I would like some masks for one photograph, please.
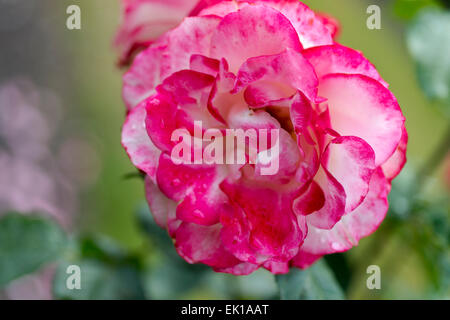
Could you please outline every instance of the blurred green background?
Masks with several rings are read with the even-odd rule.
[[[112,40],[119,22],[119,1],[89,0],[35,0],[30,15],[22,25],[13,30],[0,30],[1,43],[0,80],[4,81],[18,75],[30,77],[35,84],[58,92],[64,109],[62,131],[75,132],[89,141],[97,156],[99,173],[92,183],[80,189],[74,230],[83,234],[101,234],[117,242],[124,251],[139,257],[141,264],[153,270],[145,276],[144,291],[154,298],[272,298],[278,295],[274,277],[267,272],[259,270],[256,275],[238,278],[212,273],[201,268],[166,264],[164,268],[153,268],[160,261],[170,261],[158,248],[159,242],[141,230],[136,219],[136,210],[145,211],[143,184],[140,178],[126,179],[126,175],[135,171],[120,144],[120,131],[126,112],[121,97],[121,71],[117,66],[117,56],[112,47]],[[315,0],[304,2],[314,9],[337,18],[341,25],[339,40],[342,44],[360,50],[375,65],[398,99],[404,113],[409,136],[407,168],[394,183],[390,215],[374,235],[361,241],[359,246],[346,253],[326,258],[349,299],[407,299],[450,298],[448,252],[448,188],[445,184],[445,165],[439,163],[429,179],[421,180],[421,186],[415,185],[414,175],[424,167],[445,138],[449,121],[439,107],[442,103],[427,99],[417,80],[416,66],[406,46],[405,32],[419,7],[441,7],[441,3],[430,1],[409,1]],[[65,27],[67,7],[72,4],[80,5],[82,12],[82,29],[71,31]],[[373,264],[380,265],[382,272],[382,290],[368,290],[366,286],[366,267]],[[367,8],[371,3],[381,6],[382,30],[369,30],[366,26]],[[183,271],[186,282],[192,282],[181,288],[168,279]],[[433,222],[443,229],[443,244],[437,240]],[[427,224],[430,217],[438,220]],[[442,269],[440,259],[446,260]],[[426,209],[420,206],[426,202]]]

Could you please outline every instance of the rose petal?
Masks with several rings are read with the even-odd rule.
[[[325,200],[323,207],[319,210],[307,216],[307,223],[318,228],[325,229],[331,229],[341,218],[345,214],[346,196],[344,189],[340,183],[321,165],[314,179],[314,180],[323,192]]]
[[[330,230],[325,230],[317,228],[313,224],[308,224],[308,234],[300,251],[315,255],[321,255],[345,251],[357,245],[360,239],[369,235],[375,231],[383,220],[386,214],[388,207],[387,197],[390,187],[380,168],[378,168],[371,178],[369,192],[361,205],[353,211],[347,214]]]
[[[325,197],[324,193],[320,187],[315,181],[311,181],[311,182],[305,192],[299,197],[294,200],[293,204],[293,208],[294,212],[303,215],[308,215],[319,210],[324,206],[325,202]]]
[[[375,169],[375,155],[373,149],[363,140],[357,137],[341,136],[331,141],[325,151],[322,164],[344,188],[346,196],[346,202],[345,211],[349,212],[353,210],[361,204],[367,194],[371,177]]]
[[[264,268],[268,270],[273,274],[285,274],[289,272],[289,263],[285,262],[269,261],[264,263]]]
[[[123,87],[122,94],[124,102],[129,110],[136,106],[145,99],[155,93],[155,89],[161,80],[161,75],[160,70],[161,66],[160,62],[162,57],[163,48],[160,46],[152,46],[142,52],[135,58],[134,62],[128,72],[123,76]]]
[[[114,43],[119,51],[121,64],[127,64],[136,50],[141,47],[145,47],[165,32],[176,26],[194,7],[198,1],[196,0],[122,0],[122,22],[115,39]]]
[[[205,17],[194,17],[186,18],[176,29],[172,30],[167,33],[153,45],[138,55],[134,61],[129,71],[125,74],[124,79],[123,98],[128,108],[131,109],[146,98],[154,94],[156,85],[168,76],[178,71],[185,69],[189,69],[191,56],[194,55],[209,55],[209,50],[212,32],[217,26],[220,18],[208,16]]]
[[[301,43],[304,48],[307,48],[324,45],[328,45],[333,43],[332,33],[329,27],[328,22],[324,23],[325,21],[315,14],[308,6],[297,0],[287,0],[283,1],[275,0],[255,0],[250,2],[263,3],[281,12],[285,17],[289,19],[298,34]]]
[[[122,143],[130,159],[135,166],[146,173],[155,181],[156,175],[156,171],[161,151],[157,148],[155,146],[147,134],[145,123],[146,115],[147,115],[145,102],[130,111],[122,129]]]
[[[216,77],[219,71],[220,65],[220,61],[206,57],[206,56],[195,54],[191,56],[190,61],[190,70],[191,70],[207,74]]]
[[[228,250],[241,260],[257,264],[270,260],[285,262],[295,256],[306,232],[305,225],[300,223],[292,211],[291,204],[297,190],[289,189],[274,189],[251,181],[245,178],[236,182],[224,181],[220,186],[235,206],[235,210],[227,211],[221,218],[221,222],[224,227],[222,231],[222,240]]]
[[[339,35],[341,27],[338,20],[331,16],[327,14],[321,13],[317,13],[316,11],[316,17],[322,21],[322,22],[329,31],[330,32],[333,39],[335,40]]]
[[[305,58],[298,52],[288,49],[279,54],[268,56],[261,56],[248,59],[241,67],[238,73],[235,87],[231,93],[238,92],[250,85],[246,93],[246,99],[249,104],[254,107],[270,105],[274,101],[293,96],[297,91],[301,91],[310,101],[316,101],[318,81],[313,68]],[[263,90],[257,90],[255,95],[255,89],[251,87],[262,83],[265,84]]]
[[[180,70],[189,69],[191,56],[196,55],[210,56],[210,52],[211,38],[220,21],[220,17],[210,16],[204,16],[200,17],[191,17],[185,18],[181,24],[175,29],[165,34],[161,41],[167,44],[161,64],[162,62],[162,73],[165,75],[169,75]]]
[[[229,70],[236,73],[239,68],[248,58],[279,53],[288,48],[295,50],[300,51],[302,48],[295,31],[288,19],[275,10],[269,7],[258,5],[254,5],[250,6],[246,5],[241,10],[229,14],[224,17],[215,31],[211,41],[211,57],[217,59],[225,58],[229,64]]]
[[[252,273],[258,267],[247,264],[243,266],[242,262],[226,251],[220,240],[220,232],[223,227],[219,224],[208,226],[203,226],[192,223],[183,222],[180,226],[176,233],[175,240],[175,244],[177,251],[184,259],[190,263],[203,263],[223,272],[242,274]]]
[[[406,162],[406,153],[408,138],[408,134],[405,127],[403,127],[401,140],[395,152],[382,166],[383,171],[388,181],[392,181],[400,172],[404,166]]]
[[[149,205],[150,211],[154,218],[156,223],[161,227],[167,230],[172,237],[176,231],[181,223],[181,221],[176,218],[176,202],[168,198],[161,192],[157,186],[150,177],[147,176],[145,180],[145,188],[146,198]]]
[[[306,252],[300,248],[299,252],[296,257],[294,257],[291,261],[292,265],[298,267],[302,269],[305,269],[309,267],[324,255],[316,255]]]
[[[224,193],[220,190],[219,185],[223,180],[228,172],[223,167],[219,166],[181,164],[177,165],[173,163],[169,155],[162,153],[159,163],[157,175],[158,186],[165,195],[171,199],[179,203],[177,210],[177,216],[180,220],[205,225],[212,225],[218,222],[221,214],[226,208],[228,201]]]
[[[163,94],[158,93],[145,101],[146,109],[147,113],[146,122],[145,122],[148,135],[156,147],[163,151],[170,152],[174,144],[175,143],[171,140],[172,134],[178,127],[174,116],[177,112],[177,105],[171,98]]]
[[[399,143],[402,133],[402,129],[405,121],[399,106],[395,98],[388,89],[384,87],[378,82],[365,76],[361,75],[332,74],[324,77],[319,86],[319,95],[328,99],[327,103],[329,109],[331,124],[331,128],[343,136],[354,136],[359,137],[366,141],[373,149],[376,155],[375,164],[378,166],[383,163],[393,154]]]
[[[329,74],[337,73],[352,74],[359,74],[367,76],[376,80],[383,84],[386,88],[388,85],[381,77],[373,64],[368,60],[359,52],[350,48],[337,44],[331,45],[316,47],[308,49],[302,52],[304,56],[314,67],[314,69],[318,77],[321,78]]]

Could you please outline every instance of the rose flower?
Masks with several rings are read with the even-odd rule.
[[[333,19],[318,15],[301,2],[294,0],[201,1],[191,6],[193,11],[176,26],[155,38],[128,38],[128,49],[147,42],[149,46],[137,55],[124,77],[123,97],[127,108],[127,117],[122,134],[122,142],[133,164],[146,175],[146,195],[152,213],[157,223],[168,231],[180,256],[190,263],[203,263],[212,267],[215,271],[243,275],[262,267],[274,273],[287,273],[291,266],[306,268],[324,255],[348,250],[377,229],[386,215],[391,181],[404,166],[407,138],[403,116],[396,99],[373,65],[359,52],[336,43],[333,37],[338,29]],[[207,153],[208,146],[203,139],[209,134],[209,142],[228,144],[229,139],[220,134],[239,129],[271,132],[275,129],[278,134],[264,145],[250,139],[243,149],[235,146],[232,153],[245,153],[246,163],[227,161],[180,162],[173,157],[174,149],[180,146],[173,133],[182,130],[184,143],[195,152]],[[154,21],[153,13],[143,8],[158,1],[133,1],[137,5],[133,9],[142,23]],[[277,171],[269,175],[263,174],[263,169],[277,156]],[[137,22],[125,19],[121,30],[132,30],[125,24]],[[221,149],[224,159],[229,160],[229,149],[225,148]],[[184,148],[183,157],[192,160]],[[195,132],[201,132],[200,142]]]

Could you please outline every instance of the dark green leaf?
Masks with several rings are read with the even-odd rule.
[[[153,299],[178,299],[182,298],[190,291],[202,284],[202,282],[207,274],[212,271],[208,267],[199,264],[193,265],[189,264],[180,258],[175,258],[168,256],[162,256],[157,265],[149,269],[146,275],[145,288],[148,295]]]
[[[144,299],[145,297],[141,279],[142,261],[140,256],[137,256],[124,250],[108,238],[98,236],[92,237],[84,236],[75,241],[74,246],[65,261],[58,266],[53,283],[53,294],[56,299],[77,300],[113,300]],[[78,266],[80,271],[81,289],[69,288],[66,281],[75,273],[71,273],[67,268],[72,265]]]
[[[155,242],[156,245],[164,251],[168,250],[174,252],[174,248],[173,243],[167,231],[158,226],[154,220],[152,215],[149,209],[147,204],[143,204],[136,212],[137,220],[138,224],[141,229],[151,240]]]
[[[67,242],[66,236],[63,231],[55,222],[36,216],[26,216],[15,213],[10,213],[0,219],[0,287],[19,277],[37,270],[39,268],[46,263],[54,261],[62,252]]]
[[[276,276],[280,292],[280,298],[284,300],[337,300],[344,299],[344,295],[333,274],[323,259],[321,259],[309,268],[305,270],[301,270],[293,267],[288,274]]]
[[[150,211],[147,204],[143,204],[137,212],[137,219],[139,226],[149,239],[154,246],[154,253],[158,254],[158,262],[150,267],[147,271],[145,277],[145,285],[146,291],[152,299],[166,299],[181,298],[188,292],[198,286],[210,269],[206,266],[201,264],[190,265],[177,254],[172,240],[167,231],[156,224]]]
[[[66,262],[60,264],[55,275],[53,286],[53,294],[56,299],[75,300],[127,300],[131,299],[136,300],[145,298],[141,284],[140,277],[136,269],[131,266],[112,266],[99,260],[88,259],[80,261]],[[80,269],[80,281],[81,285],[80,289],[69,289],[66,283],[70,274],[66,273],[70,265],[77,265]]]

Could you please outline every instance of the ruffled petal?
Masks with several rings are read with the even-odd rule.
[[[120,64],[127,64],[133,55],[139,48],[144,48],[164,33],[179,24],[182,20],[194,7],[198,1],[196,0],[122,0],[122,21],[115,39],[114,43],[120,54]]]
[[[305,269],[309,267],[324,255],[317,255],[311,254],[305,251],[300,248],[299,252],[291,261],[292,265],[302,269]]]
[[[182,222],[176,218],[176,208],[177,204],[172,200],[168,198],[160,191],[158,187],[149,176],[146,176],[145,183],[145,192],[147,201],[149,205],[150,211],[154,218],[156,223],[161,227],[167,230],[172,237]]]
[[[289,264],[290,263],[286,262],[269,261],[264,263],[264,268],[268,270],[273,274],[285,274],[289,272]]]
[[[248,274],[256,270],[259,266],[243,263],[232,255],[225,249],[220,240],[220,232],[223,227],[219,224],[208,226],[203,226],[192,223],[183,222],[176,233],[175,240],[175,244],[177,251],[184,259],[190,263],[203,263],[212,267],[215,271],[224,272],[240,275]]]
[[[341,218],[345,214],[346,196],[344,188],[322,165],[314,178],[314,182],[318,185],[323,192],[324,198],[324,204],[322,208],[306,217],[309,224],[322,229],[331,229]],[[298,206],[293,209],[298,210]]]
[[[222,211],[227,210],[228,200],[224,193],[220,190],[219,185],[226,176],[227,172],[223,166],[181,164],[177,165],[173,163],[170,156],[166,154],[162,154],[159,162],[159,166],[157,172],[157,178],[158,186],[165,195],[179,204],[177,208],[177,216],[180,220],[205,225],[212,225],[218,223]]]
[[[337,44],[332,44],[334,45],[321,46],[308,49],[302,52],[305,58],[313,65],[318,77],[321,78],[329,74],[339,73],[348,74],[359,74],[367,76],[382,83],[386,88],[388,85],[381,77],[373,64],[368,60],[359,52],[350,48]]]
[[[258,5],[244,5],[241,10],[229,14],[224,17],[215,31],[211,41],[211,57],[217,59],[225,58],[229,64],[229,71],[236,73],[241,65],[249,58],[265,55],[271,55],[279,53],[288,47],[299,52],[302,48],[295,30],[292,26],[288,19],[277,11],[269,7]]]
[[[375,153],[375,164],[378,166],[385,162],[394,152],[398,145],[401,138],[405,119],[395,98],[390,91],[371,78],[361,75],[332,74],[324,77],[319,86],[319,95],[328,99],[327,103],[330,115],[331,124],[331,128],[342,136],[355,136],[363,139],[371,146]]]
[[[226,13],[224,14],[231,12],[228,8],[232,4],[237,6],[235,2],[234,1],[220,0],[197,0],[197,4],[194,8],[190,13],[191,16],[200,15],[217,15],[221,17],[223,17],[224,16],[216,13],[221,12],[223,13],[225,11],[218,11],[218,8],[215,7],[219,6],[219,5],[227,8]],[[212,10],[210,13],[209,11],[210,7]],[[213,6],[214,9],[212,9]]]
[[[361,204],[367,194],[371,177],[375,169],[375,155],[373,149],[363,140],[357,137],[342,136],[332,140],[326,149],[322,159],[323,164],[332,175],[337,179],[344,189],[346,196],[346,201],[345,212],[350,212]]]
[[[336,21],[331,17],[314,13],[311,9],[301,2],[297,0],[287,0],[283,1],[275,0],[243,0],[223,1],[213,6],[214,1],[210,1],[206,0],[201,2],[207,2],[211,5],[206,8],[203,5],[203,10],[198,15],[204,15],[211,14],[223,17],[232,12],[234,12],[248,4],[257,5],[262,5],[273,8],[280,12],[288,19],[295,29],[298,34],[300,41],[304,48],[308,48],[316,46],[333,44],[333,39],[337,34],[339,27]]]
[[[340,32],[341,28],[339,21],[333,17],[327,14],[321,13],[317,13],[316,11],[316,17],[322,21],[322,22],[329,31],[330,32],[333,39],[334,41],[338,37]]]
[[[169,75],[180,70],[189,69],[191,56],[196,55],[210,56],[211,37],[219,24],[221,18],[213,16],[204,16],[200,17],[191,17],[185,18],[181,24],[175,29],[165,34],[161,41],[167,46],[164,52],[162,63],[162,73],[165,75]]]
[[[175,143],[171,140],[172,134],[177,128],[176,120],[174,116],[177,112],[177,105],[171,98],[163,94],[156,94],[145,101],[145,104],[147,113],[146,122],[145,122],[148,135],[156,147],[163,151],[170,152],[174,144]]]
[[[298,93],[293,99],[291,104],[290,111],[290,119],[292,123],[294,129],[297,134],[301,134],[306,131],[312,119],[313,111],[311,106],[311,102],[303,93]]]
[[[134,62],[128,72],[123,76],[123,83],[122,96],[126,105],[129,110],[135,107],[141,102],[155,93],[155,88],[162,81],[161,72],[161,61],[164,48],[156,45],[150,47],[141,53],[135,58]]]
[[[172,97],[172,100],[178,104],[176,105],[182,106],[191,104],[198,105],[202,104],[206,106],[207,98],[215,80],[214,76],[190,70],[183,70],[172,74],[172,75],[165,79],[161,85],[156,88],[158,92]]]
[[[271,137],[267,139],[268,143],[267,144],[271,143],[269,151],[259,149],[257,160],[255,167],[255,179],[262,181],[266,181],[273,184],[277,183],[286,184],[295,178],[300,163],[301,155],[297,145],[290,134],[282,128],[276,134],[278,141],[271,141]],[[260,134],[260,140],[266,138],[261,135]],[[259,141],[260,145],[261,147],[261,141]]]
[[[307,187],[305,192],[299,197],[294,200],[293,205],[293,209],[295,213],[303,215],[308,215],[319,210],[324,206],[325,202],[325,195],[323,191],[319,185],[315,181],[311,181],[311,183]]]
[[[124,124],[122,131],[122,143],[130,159],[135,166],[149,175],[153,181],[155,181],[156,175],[156,171],[161,151],[157,148],[155,146],[147,134],[145,123],[146,115],[146,106],[144,102],[134,109],[130,111]]]
[[[261,56],[248,59],[241,67],[237,75],[236,85],[232,92],[236,93],[247,87],[245,97],[250,106],[255,107],[259,107],[269,105],[274,101],[293,96],[297,91],[301,91],[310,101],[316,101],[318,81],[312,65],[303,57],[301,53],[288,49],[279,54],[268,56]]]
[[[305,253],[316,255],[322,255],[345,251],[357,245],[360,239],[369,235],[377,229],[383,220],[388,209],[387,195],[390,188],[388,183],[381,169],[379,167],[372,177],[368,194],[361,205],[353,211],[347,214],[330,230],[325,230],[317,228],[313,224],[308,224],[308,234],[300,250],[300,254]]]
[[[314,13],[308,6],[297,0],[287,0],[283,1],[275,0],[251,0],[248,2],[257,3],[262,3],[275,9],[282,13],[286,17],[289,19],[298,34],[301,43],[304,48],[307,48],[324,45],[328,45],[333,43],[333,35],[329,25],[329,21],[325,21]]]
[[[210,58],[202,55],[195,54],[191,56],[190,61],[190,70],[191,70],[207,74],[216,77],[219,71],[220,65],[220,61],[213,59]]]
[[[231,210],[221,216],[221,222],[224,227],[222,231],[222,240],[227,249],[242,261],[258,264],[271,260],[273,261],[286,262],[296,255],[298,248],[306,234],[306,225],[293,214],[291,204],[297,190],[283,188],[273,189],[268,185],[253,182],[245,177],[236,182],[224,181],[221,187],[235,206],[235,210]]]
[[[408,140],[408,134],[405,127],[403,127],[401,140],[395,152],[382,166],[383,171],[388,181],[392,181],[402,170],[406,162],[406,152]]]

